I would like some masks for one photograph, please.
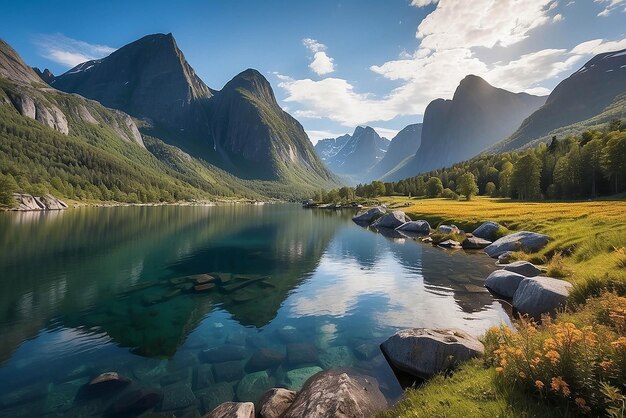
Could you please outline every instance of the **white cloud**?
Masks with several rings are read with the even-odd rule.
[[[438,3],[439,0],[411,0],[411,5],[417,7],[422,7],[426,6],[430,4],[434,4]]]
[[[626,4],[626,0],[594,0],[595,3],[599,3],[605,5],[603,10],[597,14],[601,17],[606,17],[610,15],[614,10]],[[626,9],[622,10],[626,12]]]
[[[579,44],[571,50],[572,54],[586,55],[597,54],[619,50],[626,49],[626,38],[621,40],[615,41],[606,41],[602,39],[596,39],[584,42]]]
[[[94,44],[90,44],[86,42],[70,38],[62,34],[59,33],[55,34],[42,34],[38,35],[34,38],[34,42],[39,49],[40,55],[52,61],[68,67],[73,67],[83,62],[104,57],[116,50],[114,48],[104,45]]]
[[[339,133],[323,130],[307,130],[306,132],[309,138],[313,144],[316,144],[319,140],[329,138],[336,138],[340,136],[344,135],[344,133]]]
[[[397,134],[399,130],[380,127],[373,127],[374,130],[382,137],[384,137],[390,140],[394,138]]]
[[[307,49],[314,53],[312,62],[309,64],[309,68],[318,75],[325,75],[334,72],[334,60],[325,53],[326,45],[323,44],[312,38],[305,38],[302,42]]]
[[[559,22],[564,20],[564,16],[563,18],[562,14],[556,14],[552,19],[553,22]]]

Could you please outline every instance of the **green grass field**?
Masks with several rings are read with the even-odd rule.
[[[404,197],[384,197],[379,200],[390,208],[402,210],[415,220],[426,219],[433,228],[442,223],[452,223],[469,232],[485,221],[495,221],[513,231],[526,230],[548,234],[552,241],[541,252],[530,256],[534,262],[541,261],[549,264],[561,259],[559,270],[567,272],[565,279],[574,283],[575,287],[571,297],[570,309],[574,309],[588,297],[597,295],[602,288],[612,288],[626,294],[626,200],[581,201],[573,202],[522,202],[510,200],[478,197],[470,201],[460,201],[445,199],[411,199]],[[404,399],[381,417],[482,417],[486,416],[513,417],[552,417],[569,416],[574,413],[543,403],[535,397],[499,383],[493,367],[487,367],[479,360],[465,365],[450,378],[438,377],[432,379],[419,388],[408,391]]]

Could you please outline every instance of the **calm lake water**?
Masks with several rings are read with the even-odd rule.
[[[162,390],[163,399],[154,409],[174,411],[177,416],[197,416],[228,400],[255,401],[269,386],[299,388],[307,377],[323,368],[349,366],[377,378],[385,395],[392,401],[402,393],[400,385],[377,346],[397,330],[408,327],[458,327],[478,335],[491,325],[510,321],[502,305],[482,287],[486,276],[495,269],[493,260],[481,254],[442,250],[411,239],[371,231],[351,223],[352,211],[305,210],[296,205],[269,205],[261,206],[87,208],[47,213],[0,213],[0,417],[35,416],[102,416],[122,395],[137,388]],[[133,381],[123,389],[87,397],[81,387],[93,377],[105,371],[117,371]],[[217,276],[216,287],[200,293],[194,292],[187,276],[207,273]]]

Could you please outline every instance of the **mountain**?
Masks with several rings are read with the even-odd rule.
[[[415,154],[419,148],[421,143],[422,127],[422,123],[405,126],[392,140],[384,156],[368,173],[369,178],[375,180],[381,178],[388,172],[393,169],[405,160]]]
[[[178,47],[172,33],[148,35],[121,48],[102,59],[84,62],[55,78],[51,85],[60,90],[77,94],[95,100],[108,107],[118,109],[139,118],[147,118],[158,127],[176,133],[202,134],[207,128],[207,119],[204,105],[212,95],[212,91],[195,73]]]
[[[380,137],[374,129],[368,126],[364,127],[358,126],[350,137],[340,150],[334,155],[325,161],[328,167],[335,173],[351,177],[355,182],[362,181],[369,169],[382,159],[389,145],[390,141]]]
[[[121,111],[106,108],[96,101],[86,99],[78,95],[61,92],[44,83],[33,69],[26,65],[15,51],[0,39],[0,177],[11,177],[18,189],[30,193],[51,193],[59,197],[78,200],[87,199],[123,201],[128,202],[188,199],[204,199],[228,196],[262,197],[261,192],[253,191],[252,187],[263,189],[265,185],[243,181],[221,170],[193,158],[179,149],[150,136],[141,134],[133,118]]]
[[[61,90],[79,94],[128,113],[142,120],[140,127],[143,133],[158,137],[191,155],[243,179],[276,182],[277,189],[301,190],[337,186],[337,181],[317,157],[309,140],[301,125],[278,106],[270,84],[258,71],[250,69],[238,74],[219,91],[209,88],[196,74],[178,47],[172,34],[155,34],[146,36],[121,48],[104,58],[83,63],[54,79],[52,86]],[[271,184],[264,185],[264,192],[273,195]]]
[[[522,93],[513,93],[506,90],[494,87],[478,76],[468,75],[460,83],[451,100],[436,99],[427,106],[424,116],[420,147],[413,158],[405,160],[401,165],[385,175],[384,180],[397,180],[453,164],[476,155],[512,133],[525,118],[544,104],[546,98]]]
[[[319,140],[314,147],[315,151],[322,161],[326,163],[328,160],[338,153],[341,149],[350,139],[352,135],[346,134],[336,138],[327,138]]]
[[[33,69],[38,76],[45,82],[48,84],[51,84],[53,80],[54,82],[55,77],[52,72],[48,69],[47,68],[42,71],[38,68],[37,67],[33,67]]]
[[[210,130],[213,148],[224,161],[228,163],[227,168],[241,176],[269,180],[289,179],[300,182],[318,181],[320,186],[332,183],[333,177],[317,156],[309,139],[300,123],[280,108],[268,81],[256,70],[248,69],[236,76],[209,100]]]
[[[576,134],[590,127],[599,125],[606,122],[615,117],[619,118],[623,116],[624,103],[626,90],[626,49],[618,51],[605,53],[595,56],[571,76],[559,83],[549,96],[544,105],[522,122],[521,126],[509,137],[489,150],[498,152],[517,149],[543,141],[547,141],[553,134]]]

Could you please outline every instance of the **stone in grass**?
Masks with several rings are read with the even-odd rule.
[[[456,234],[460,233],[460,232],[459,228],[454,225],[441,225],[437,228],[437,232],[441,233],[442,234]]]
[[[213,372],[216,382],[231,382],[236,381],[242,378],[244,374],[242,363],[238,361],[232,361],[226,362],[213,364]]]
[[[286,412],[281,416],[285,418],[298,418],[302,417],[313,418],[339,417],[344,418],[367,418],[373,416],[387,408],[387,402],[380,390],[376,379],[368,376],[361,375],[349,369],[333,369],[318,374],[309,379]]]
[[[540,275],[543,271],[533,264],[527,261],[516,261],[511,263],[510,263],[503,267],[503,269],[509,271],[517,273],[527,277],[534,277]]]
[[[227,402],[220,405],[210,412],[203,418],[255,418],[255,411],[254,404],[250,402]]]
[[[512,298],[520,284],[525,278],[523,275],[513,272],[505,270],[496,270],[488,276],[485,282],[485,287],[491,291],[507,298]]]
[[[215,347],[203,351],[199,354],[202,361],[206,362],[215,363],[220,363],[230,361],[241,360],[246,357],[246,352],[245,348],[241,346],[231,345],[223,345]]]
[[[281,364],[285,357],[285,355],[270,349],[265,348],[261,348],[256,351],[248,361],[245,367],[245,371],[248,373],[264,370],[272,369],[277,367]]]
[[[196,403],[196,398],[188,383],[176,383],[163,388],[164,395],[161,410],[166,411],[182,409]]]
[[[287,345],[287,362],[292,365],[307,364],[313,363],[317,363],[318,359],[318,350],[316,346],[312,344],[308,343],[293,343]]]
[[[212,366],[207,364],[201,364],[195,368],[194,387],[197,390],[202,389],[206,387],[214,385],[215,381],[213,374]]]
[[[350,350],[347,346],[340,346],[336,347],[331,347],[324,351],[320,354],[319,359],[320,363],[324,369],[329,369],[338,367],[342,367],[351,366],[355,360]]]
[[[257,408],[258,413],[261,418],[280,418],[291,405],[296,397],[296,392],[281,388],[273,388],[266,392],[258,403]]]
[[[436,374],[447,371],[460,363],[482,355],[484,351],[483,343],[460,329],[439,329],[413,328],[398,332],[381,344],[381,348],[390,364],[402,371],[422,379],[426,379]]]
[[[117,416],[138,415],[154,407],[160,403],[163,398],[163,394],[160,390],[152,389],[138,389],[125,394],[120,397],[113,402],[109,409],[109,416]]]
[[[570,291],[572,287],[571,283],[566,281],[552,278],[537,276],[539,277],[526,278],[521,282],[513,297],[513,306],[518,312],[529,315],[535,319],[539,320],[542,314],[554,313],[559,308],[565,305]]]
[[[373,226],[377,228],[387,228],[394,229],[399,227],[409,221],[411,220],[407,218],[405,213],[401,211],[394,211],[384,215],[374,222]]]
[[[322,371],[321,367],[315,366],[313,367],[307,367],[296,369],[291,370],[286,373],[286,383],[289,389],[297,391],[301,389],[306,381],[312,376]]]
[[[497,240],[487,247],[486,246],[485,251],[490,257],[497,258],[502,254],[508,251],[520,251],[535,252],[540,250],[547,245],[549,241],[549,237],[546,235],[528,231],[520,231],[503,237]]]
[[[472,236],[479,238],[492,241],[497,238],[496,234],[501,225],[495,222],[487,221],[482,224],[472,232]]]
[[[266,371],[260,371],[254,373],[248,374],[243,377],[237,386],[236,392],[238,400],[243,401],[258,401],[266,391],[274,385],[274,380],[270,377]]]
[[[468,237],[461,244],[464,249],[483,249],[492,243],[491,242],[491,241],[476,237]]]
[[[196,392],[197,399],[199,399],[205,413],[211,411],[219,405],[225,402],[228,402],[233,400],[235,396],[232,385],[225,383],[219,383]]]

